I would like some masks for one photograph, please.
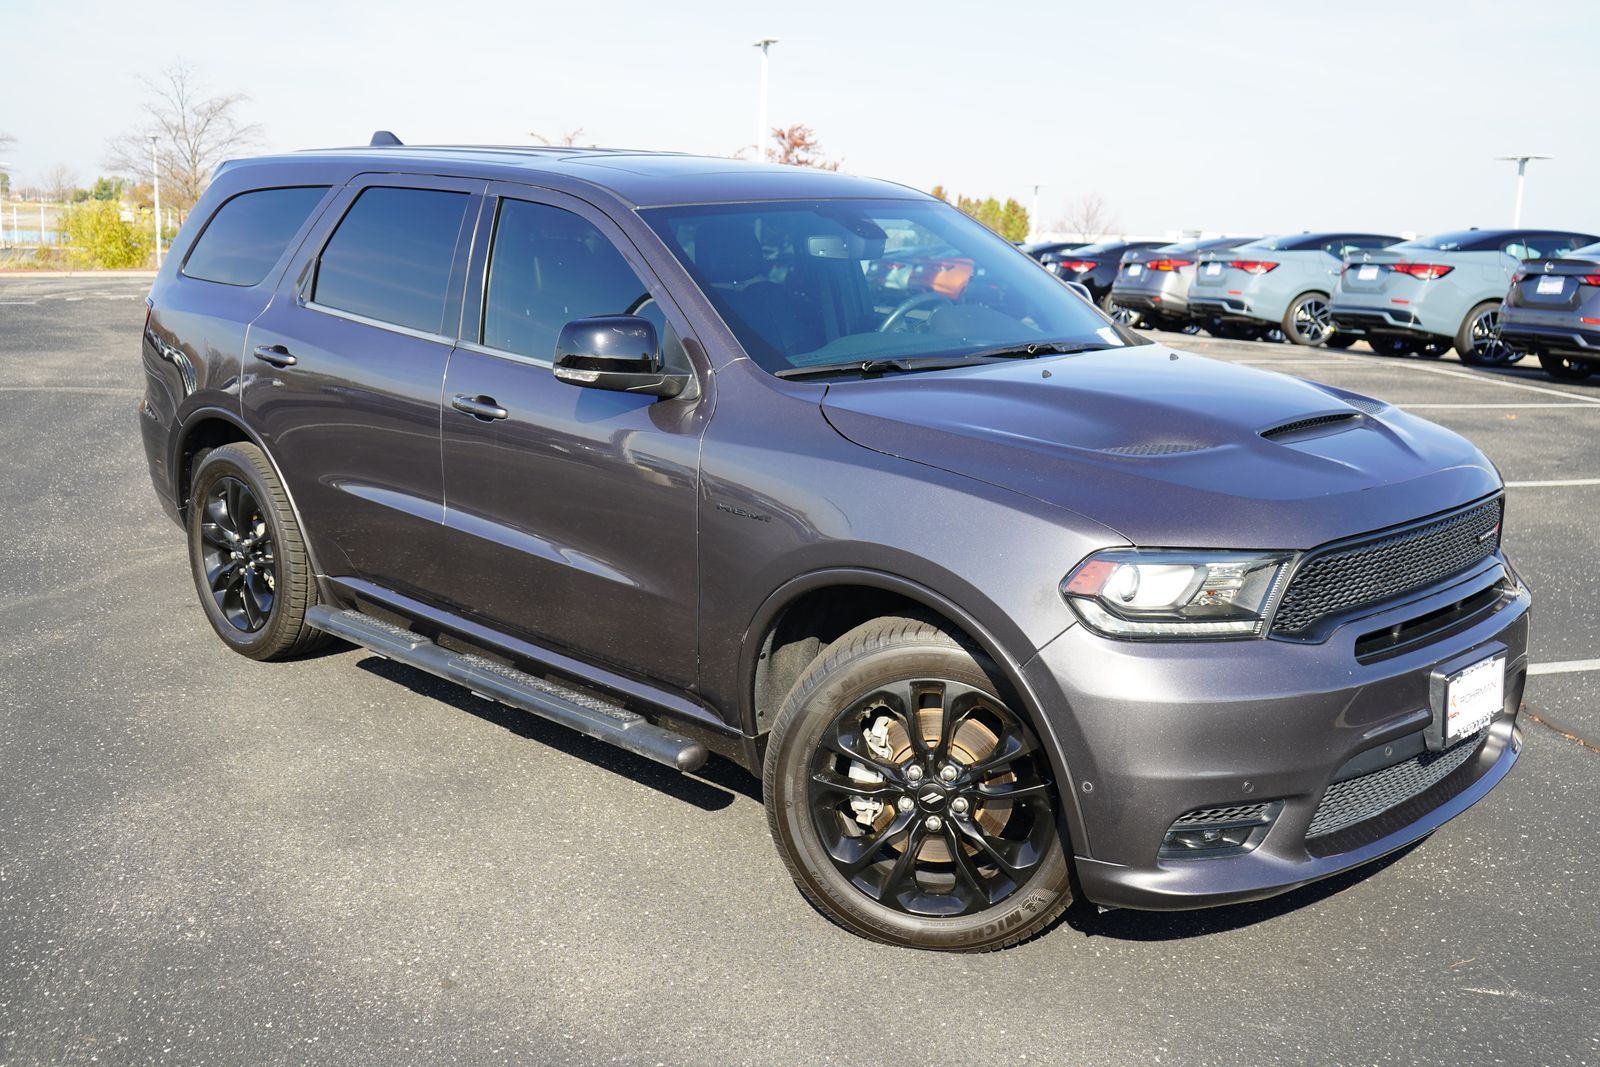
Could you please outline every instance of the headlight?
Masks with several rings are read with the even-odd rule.
[[[1117,549],[1097,553],[1084,560],[1061,584],[1062,594],[1087,626],[1102,635],[1130,638],[1260,637],[1281,593],[1291,554],[1170,550]]]

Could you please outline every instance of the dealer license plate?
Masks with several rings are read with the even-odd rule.
[[[1378,276],[1379,267],[1375,265],[1363,265],[1358,269],[1357,276],[1358,280],[1363,281],[1368,281],[1375,280]]]
[[[1506,660],[1505,655],[1496,655],[1466,668],[1447,678],[1444,727],[1445,747],[1463,738],[1478,733],[1503,709]]]
[[[1543,295],[1561,294],[1564,288],[1564,279],[1560,276],[1544,276],[1539,279],[1536,288],[1537,294]]]
[[[1205,270],[1206,275],[1211,276],[1216,276],[1222,274],[1222,264],[1215,262],[1207,264]]]
[[[1142,264],[1131,264],[1127,269],[1127,274],[1130,278],[1140,276],[1143,272]]]

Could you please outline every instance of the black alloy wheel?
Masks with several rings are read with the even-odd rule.
[[[1282,324],[1282,331],[1287,339],[1294,344],[1309,346],[1319,345],[1327,341],[1333,332],[1327,297],[1320,293],[1307,293],[1299,297],[1289,306]]]
[[[1455,341],[1455,347],[1462,362],[1470,365],[1487,367],[1508,366],[1521,360],[1523,353],[1506,344],[1501,337],[1499,327],[1499,301],[1484,302],[1469,313]]]
[[[875,902],[910,915],[929,918],[969,915],[1000,904],[1025,884],[1044,858],[1054,834],[1055,789],[1032,731],[997,699],[952,679],[922,678],[886,684],[854,702],[836,717],[813,755],[810,782],[810,812],[816,832],[840,875]]]
[[[242,634],[255,634],[269,621],[276,597],[277,569],[273,540],[260,505],[250,487],[237,477],[225,476],[210,484],[204,502],[200,529],[205,576],[213,598],[223,617]]]

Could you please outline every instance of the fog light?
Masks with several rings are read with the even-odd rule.
[[[1159,853],[1160,859],[1197,858],[1246,852],[1256,847],[1266,835],[1282,806],[1278,800],[1244,805],[1198,809],[1182,816],[1174,822],[1165,835]]]

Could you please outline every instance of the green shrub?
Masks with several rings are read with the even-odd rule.
[[[60,217],[63,239],[74,265],[105,269],[124,269],[145,266],[150,256],[152,235],[149,227],[126,221],[121,216],[121,207],[114,201],[88,200],[63,211]]]

